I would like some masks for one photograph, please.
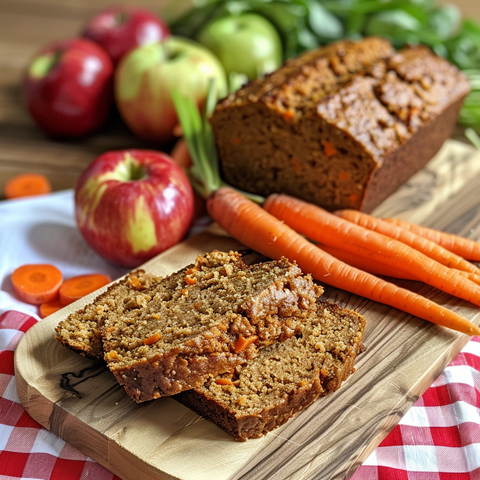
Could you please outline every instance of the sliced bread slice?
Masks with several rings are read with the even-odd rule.
[[[363,348],[362,342],[365,325],[365,319],[360,315],[348,309],[342,309],[336,305],[318,300],[316,311],[307,317],[301,334],[294,336],[283,342],[263,348],[256,357],[226,373],[210,379],[203,385],[176,395],[174,398],[200,415],[211,421],[231,435],[238,441],[259,437],[278,427],[313,403],[318,397],[337,390],[354,370],[353,366],[357,355]]]

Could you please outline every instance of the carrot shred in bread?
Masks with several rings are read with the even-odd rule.
[[[230,379],[224,378],[219,378],[215,380],[215,383],[218,385],[234,385],[234,381],[233,383]]]
[[[271,258],[285,257],[295,261],[304,272],[310,272],[315,279],[375,301],[386,304],[434,323],[471,335],[480,335],[480,328],[454,312],[435,303],[415,293],[399,287],[341,262],[314,245],[283,222],[261,207],[234,190],[223,186],[208,199],[207,208],[211,217],[232,236],[245,245]],[[307,209],[296,208],[291,217],[300,217],[302,224],[309,224],[311,220],[305,220],[299,212],[305,214]],[[267,198],[265,205],[268,211],[274,196]],[[335,215],[331,216],[338,219]]]
[[[324,141],[323,144],[324,152],[327,157],[330,157],[338,153],[338,152],[329,141]]]
[[[235,344],[234,349],[235,353],[239,353],[247,349],[249,345],[256,342],[259,339],[256,335],[246,338],[240,335],[238,339]]]
[[[160,340],[161,336],[160,333],[156,333],[152,335],[144,340],[143,343],[146,345],[151,345],[155,343]]]

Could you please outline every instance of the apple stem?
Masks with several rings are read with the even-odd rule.
[[[118,25],[122,25],[127,22],[128,16],[129,15],[125,12],[120,12],[115,15],[115,24]]]
[[[132,181],[136,181],[143,180],[147,178],[146,170],[145,170],[144,166],[132,160],[129,164],[129,179]]]

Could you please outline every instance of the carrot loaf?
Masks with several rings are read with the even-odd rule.
[[[264,348],[255,358],[229,372],[208,380],[204,385],[172,397],[219,426],[239,441],[259,437],[283,424],[290,418],[310,405],[319,397],[337,390],[354,370],[353,366],[357,355],[363,346],[362,342],[365,322],[362,316],[352,311],[324,301],[317,301],[317,310],[308,316],[301,334],[290,338],[284,342]]]
[[[210,120],[214,134],[223,179],[229,184],[246,191],[266,196],[271,193],[286,193],[317,204],[329,210],[349,208],[371,211],[434,156],[453,128],[464,98],[470,90],[469,82],[458,69],[423,46],[408,47],[396,52],[387,40],[371,37],[356,42],[345,40],[308,52],[288,61],[280,69],[261,79],[255,80],[219,102]]]
[[[137,402],[174,394],[203,384],[209,377],[223,373],[254,357],[260,348],[288,338],[301,332],[303,319],[315,308],[315,302],[324,289],[313,283],[312,278],[286,259],[265,262],[249,266],[242,261],[240,253],[216,251],[196,258],[195,263],[164,279],[142,292],[123,298],[123,307],[105,311],[101,331],[105,361],[127,393]]]
[[[160,278],[141,270],[137,270],[130,273],[120,281],[113,284],[102,294],[96,298],[94,302],[87,305],[82,309],[69,315],[66,319],[60,322],[56,328],[56,339],[64,345],[80,354],[80,355],[103,360],[104,355],[100,332],[107,312],[122,313],[125,307],[125,299],[135,299],[143,291],[148,289],[159,282]]]

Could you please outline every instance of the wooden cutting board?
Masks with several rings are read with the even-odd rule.
[[[468,341],[468,337],[428,323],[396,310],[332,288],[326,288],[325,297],[363,314],[367,321],[364,342],[367,350],[357,358],[356,373],[337,392],[319,400],[284,426],[261,439],[238,443],[220,429],[169,397],[138,405],[129,398],[104,366],[75,354],[54,341],[54,328],[59,321],[94,298],[93,294],[44,319],[27,332],[15,352],[15,370],[19,397],[27,412],[42,425],[126,480],[159,479],[284,479],[348,479]],[[466,145],[450,141],[428,165],[374,212],[378,216],[396,216],[480,240],[480,153]],[[144,269],[157,274],[167,274],[193,261],[196,255],[214,249],[242,248],[230,238],[206,232],[183,242],[145,264]],[[480,309],[421,284],[405,281],[401,284],[421,293],[480,324]]]

